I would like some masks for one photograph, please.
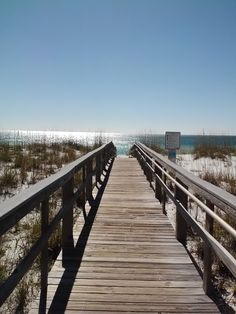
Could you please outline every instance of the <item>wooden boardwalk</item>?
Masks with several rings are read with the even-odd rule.
[[[62,268],[62,255],[59,256],[49,275],[47,309],[49,313],[150,313],[219,313],[216,305],[203,292],[201,279],[182,245],[176,240],[174,231],[167,217],[162,214],[162,210],[151,189],[136,159],[130,158],[116,158],[108,182],[99,207],[90,217],[87,224],[82,231],[82,235],[76,244],[76,249],[67,253],[66,264]],[[84,224],[82,214],[75,226],[77,237]],[[37,301],[33,306],[31,313],[37,312]],[[93,222],[92,228],[88,225]]]

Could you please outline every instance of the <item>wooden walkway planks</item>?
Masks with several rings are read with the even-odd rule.
[[[122,313],[218,313],[217,307],[203,292],[201,279],[182,245],[175,238],[174,231],[167,217],[164,215],[136,160],[131,158],[117,158],[114,163],[110,177],[84,250],[83,239],[74,251],[69,253],[65,260],[68,262],[66,268],[62,268],[62,256],[60,255],[49,276],[47,308],[50,313]],[[83,224],[82,216],[75,225],[75,230],[81,229]],[[37,303],[34,303],[31,313],[37,312]]]

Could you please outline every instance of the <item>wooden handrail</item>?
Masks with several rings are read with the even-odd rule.
[[[96,185],[101,182],[104,171],[116,154],[116,149],[113,143],[109,142],[79,158],[65,167],[55,174],[39,182],[18,194],[12,198],[4,202],[0,203],[0,236],[4,234],[18,222],[36,207],[41,207],[41,235],[34,245],[30,249],[26,256],[21,260],[12,273],[0,286],[0,306],[2,305],[22,278],[30,268],[37,256],[41,253],[41,295],[45,295],[47,287],[47,273],[48,259],[47,255],[48,245],[48,241],[62,219],[63,223],[62,228],[62,249],[65,250],[73,244],[73,208],[75,203],[83,192],[83,202],[92,201],[92,192],[94,185],[94,180]],[[50,223],[48,223],[49,207],[49,198],[58,188],[62,188],[62,206]],[[81,168],[83,172],[83,180],[76,188],[74,184],[74,176]]]
[[[168,170],[175,175],[176,179],[177,178],[191,189],[200,196],[209,201],[215,205],[235,219],[236,219],[236,197],[224,190],[198,177],[191,173],[157,153],[141,143],[135,143],[135,147],[139,147],[143,149],[146,153],[160,164],[160,166]]]
[[[195,231],[204,241],[204,261],[203,286],[206,293],[210,295],[211,289],[212,252],[214,252],[236,278],[236,260],[212,235],[214,219],[227,231],[235,238],[236,230],[231,227],[221,218],[215,213],[209,212],[214,210],[215,205],[233,218],[234,218],[236,213],[236,197],[225,191],[203,180],[188,172],[179,166],[144,145],[140,143],[135,143],[133,150],[143,169],[150,183],[155,179],[155,190],[156,196],[163,204],[163,213],[165,208],[166,193],[176,206],[176,238],[185,245],[187,236],[187,225],[191,226]],[[206,211],[206,228],[204,228],[189,214],[187,209],[188,205],[188,197],[193,200]],[[172,192],[166,184],[167,176],[175,186],[175,193]],[[202,198],[206,200],[206,205],[189,191],[190,190],[197,193]]]

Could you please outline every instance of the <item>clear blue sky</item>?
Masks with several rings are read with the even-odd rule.
[[[19,129],[132,132],[149,131],[162,133],[169,129],[191,134],[204,132],[224,134],[236,134],[236,0],[39,0],[0,0],[0,129]]]

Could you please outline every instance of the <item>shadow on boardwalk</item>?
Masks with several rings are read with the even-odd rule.
[[[109,183],[107,184],[111,169],[111,163],[104,180],[94,200],[91,201],[91,208],[87,216],[85,224],[79,225],[81,232],[74,248],[68,250],[61,269],[61,255],[50,280],[47,309],[48,313],[63,313],[67,310],[80,312],[91,311],[103,311],[109,313],[113,311],[128,312],[162,312],[217,313],[217,307],[204,293],[201,287],[201,279],[184,249],[176,240],[175,235],[167,218],[163,213],[146,181],[141,170],[134,160],[117,160],[113,168]],[[94,276],[94,264],[99,267],[107,267],[102,269],[102,277],[98,270]],[[112,273],[114,266],[117,270],[116,274]],[[100,203],[102,196],[104,201]],[[103,196],[106,185],[107,189]]]
[[[108,181],[111,170],[112,169],[113,161],[112,161],[109,166],[104,179],[101,185],[98,190],[96,197],[91,202],[91,207],[87,216],[86,220],[74,249],[70,249],[69,253],[66,257],[66,259],[63,263],[63,266],[65,269],[57,288],[56,292],[49,308],[48,313],[58,313],[58,303],[60,303],[60,313],[64,313],[66,309],[67,305],[76,277],[77,276],[89,236],[98,210],[101,199]],[[39,312],[42,313],[46,313],[46,309],[41,308]],[[64,283],[66,278],[66,286]],[[71,280],[68,283],[68,278]]]

